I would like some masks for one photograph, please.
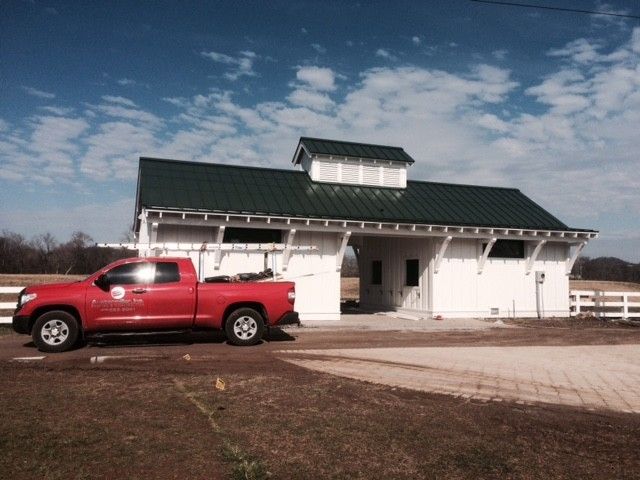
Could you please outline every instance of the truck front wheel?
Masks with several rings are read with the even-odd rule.
[[[239,308],[230,314],[225,324],[225,331],[229,342],[235,345],[244,346],[257,344],[261,339],[265,330],[263,318],[256,310],[249,308]]]
[[[40,315],[34,324],[32,331],[32,337],[35,344],[40,351],[51,353],[62,352],[70,349],[76,343],[79,333],[78,323],[74,316],[64,311],[51,311]]]

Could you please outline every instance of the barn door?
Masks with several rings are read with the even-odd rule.
[[[402,307],[407,309],[418,310],[423,309],[422,305],[421,290],[421,268],[419,255],[414,258],[406,258],[404,268],[404,284],[402,290]]]

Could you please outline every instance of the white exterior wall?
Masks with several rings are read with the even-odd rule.
[[[293,245],[318,247],[317,251],[292,251],[286,272],[282,268],[282,252],[268,253],[265,264],[265,252],[225,251],[221,253],[219,270],[214,268],[214,251],[205,252],[204,257],[205,267],[204,272],[205,276],[230,275],[246,272],[256,272],[272,267],[272,255],[276,256],[276,272],[282,275],[282,279],[294,281],[296,285],[296,297],[295,308],[299,313],[302,321],[323,320],[340,320],[340,273],[337,269],[336,262],[338,247],[338,234],[329,232],[297,231],[294,237]],[[217,227],[204,227],[160,224],[158,228],[157,242],[170,242],[199,243],[206,241],[212,243],[216,241]],[[190,256],[197,270],[199,259],[199,252],[188,253],[175,251],[167,251],[166,256]]]
[[[544,302],[544,315],[549,316],[569,316],[569,279],[565,272],[565,264],[568,254],[568,245],[560,243],[548,243],[542,248],[530,273],[526,274],[526,259],[509,259],[487,258],[482,273],[478,274],[478,265],[482,252],[482,241],[453,238],[442,261],[438,273],[433,274],[433,314],[449,318],[478,317],[507,317],[513,314],[514,303],[517,317],[533,317],[537,316],[535,275],[535,271],[544,271],[546,277],[542,287],[542,294]],[[525,258],[534,249],[535,243],[526,244]],[[491,315],[491,308],[499,308],[499,315]]]
[[[360,250],[360,305],[366,308],[380,308],[398,310],[428,311],[429,287],[429,279],[428,270],[433,241],[425,237],[420,238],[377,237],[364,236],[362,240]],[[406,275],[405,266],[406,259],[419,259],[420,275],[419,287],[414,290],[405,286]],[[371,285],[372,273],[372,263],[379,259],[382,263],[382,285]]]

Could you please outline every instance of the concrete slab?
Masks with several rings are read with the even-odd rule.
[[[393,386],[480,400],[506,400],[528,403],[539,402],[575,406],[590,409],[607,409],[627,412],[640,413],[640,345],[598,345],[592,346],[457,347],[379,348],[282,351],[282,359],[300,366],[345,377]]]
[[[347,330],[370,330],[383,331],[388,330],[405,331],[409,330],[430,331],[475,330],[480,330],[492,328],[515,328],[501,323],[497,323],[475,319],[446,319],[442,320],[397,318],[390,315],[372,314],[343,314],[339,321],[305,321],[300,328],[310,331]],[[299,327],[283,327],[283,329],[295,328]]]

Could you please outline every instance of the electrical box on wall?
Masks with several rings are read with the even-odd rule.
[[[543,271],[536,271],[535,274],[536,283],[542,284],[545,280],[545,272]]]

